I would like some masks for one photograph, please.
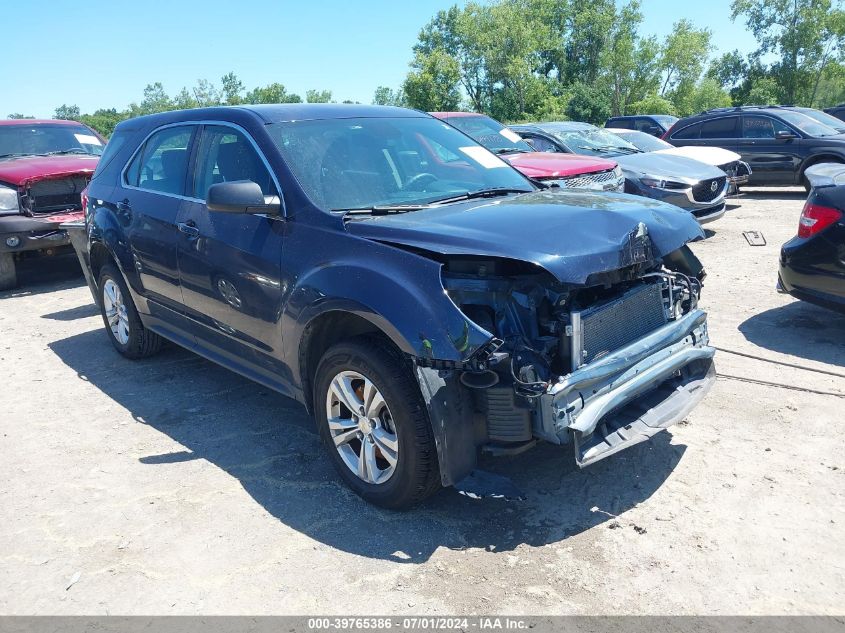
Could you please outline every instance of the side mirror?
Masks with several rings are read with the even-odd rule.
[[[218,183],[209,187],[206,199],[206,206],[210,211],[230,213],[262,214],[275,215],[279,213],[281,208],[281,203],[278,197],[274,196],[265,198],[260,187],[257,183],[248,180]]]
[[[790,140],[796,138],[795,134],[789,131],[785,130],[777,130],[775,137],[778,140]]]

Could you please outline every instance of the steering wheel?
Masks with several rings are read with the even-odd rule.
[[[403,186],[403,190],[414,190],[416,185],[418,185],[424,180],[426,185],[437,180],[437,177],[430,173],[424,172],[415,175],[408,180]]]

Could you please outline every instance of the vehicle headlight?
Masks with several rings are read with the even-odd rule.
[[[682,182],[669,180],[650,176],[640,176],[640,182],[648,187],[671,190],[681,190],[689,188],[691,185]]]
[[[12,188],[0,185],[0,215],[7,215],[19,213],[19,203],[17,190]]]

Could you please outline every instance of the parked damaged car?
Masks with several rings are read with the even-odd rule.
[[[809,167],[805,174],[812,187],[800,217],[797,235],[782,246],[781,252],[777,287],[780,292],[787,293],[799,299],[845,313],[845,164],[823,163]]]
[[[171,112],[121,122],[88,189],[85,222],[72,228],[74,243],[113,346],[129,359],[150,356],[166,338],[304,404],[312,415],[338,473],[355,492],[377,505],[404,508],[451,484],[477,493],[477,453],[515,454],[543,441],[570,446],[583,467],[647,438],[682,419],[709,390],[715,375],[705,313],[698,304],[705,272],[686,244],[703,236],[692,216],[667,204],[626,195],[542,188],[452,127],[423,113],[392,107],[294,104],[282,106],[244,106]],[[438,161],[442,149],[457,159]]]
[[[625,182],[622,171],[615,161],[604,158],[582,156],[551,154],[536,150],[512,130],[486,115],[464,112],[431,112],[433,116],[445,121],[460,130],[495,154],[503,158],[526,176],[552,186],[603,191],[623,191]]]
[[[105,142],[97,133],[81,124],[70,120],[0,120],[0,291],[17,286],[17,262],[24,257],[40,254],[51,255],[70,250],[70,242],[67,234],[59,225],[82,217],[81,193],[93,173]]]
[[[605,128],[610,132],[621,138],[643,152],[651,152],[686,157],[716,167],[725,172],[728,177],[729,187],[728,193],[733,194],[738,192],[738,187],[748,183],[751,172],[750,166],[742,160],[740,154],[718,147],[692,146],[676,147],[661,139],[645,133],[631,130],[615,128]]]

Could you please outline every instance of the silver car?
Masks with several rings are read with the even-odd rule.
[[[538,151],[573,153],[611,158],[619,164],[625,174],[625,192],[664,201],[690,211],[701,224],[711,222],[725,214],[725,196],[728,190],[728,179],[726,173],[718,168],[687,157],[643,152],[636,147],[610,132],[587,123],[573,122],[554,122],[510,126]]]

